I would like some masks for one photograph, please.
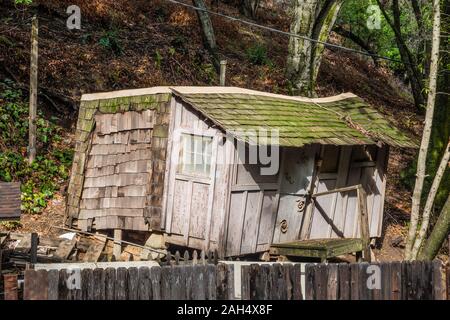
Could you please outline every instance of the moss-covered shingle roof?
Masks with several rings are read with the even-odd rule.
[[[360,98],[352,94],[346,94],[332,98],[316,99],[300,98],[270,94],[249,90],[236,88],[220,89],[188,87],[173,87],[173,91],[180,98],[224,130],[234,135],[239,139],[251,143],[256,143],[255,139],[245,133],[262,129],[267,131],[278,130],[280,146],[297,147],[313,143],[338,145],[375,144],[380,142],[399,147],[417,147],[417,143],[386,120],[384,116],[368,105]],[[260,137],[258,144],[271,144],[270,140],[265,141]]]

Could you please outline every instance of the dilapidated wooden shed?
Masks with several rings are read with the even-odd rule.
[[[331,190],[353,186],[362,185],[367,193],[367,208],[370,237],[379,237],[381,233],[389,147],[417,147],[414,142],[391,124],[379,113],[353,94],[344,94],[334,97],[313,99],[279,95],[233,87],[156,87],[152,88],[82,95],[76,134],[76,150],[68,193],[67,223],[83,230],[121,230],[159,232],[165,234],[167,242],[192,248],[216,250],[227,257],[267,251],[272,245],[297,240],[341,238],[358,238],[361,233],[356,189],[327,193]],[[251,162],[250,152],[271,146],[270,159],[280,162],[272,174],[261,174],[270,164],[258,158]]]

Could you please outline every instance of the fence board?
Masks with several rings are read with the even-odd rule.
[[[106,300],[114,300],[115,296],[115,290],[116,274],[116,270],[113,268],[107,268],[105,271],[105,284],[106,296]]]
[[[140,267],[138,270],[138,286],[137,284],[138,294],[137,299],[142,300],[148,300],[152,299],[152,286],[150,276],[150,269],[147,267]]]
[[[94,300],[94,289],[93,270],[91,269],[83,269],[81,272],[81,281],[82,299],[85,300]]]
[[[47,299],[50,300],[58,300],[59,279],[59,271],[57,270],[49,270],[48,273],[48,294]]]
[[[151,268],[150,273],[150,277],[152,288],[152,292],[153,300],[161,300],[161,268],[157,266],[155,266]]]
[[[395,262],[390,265],[391,277],[391,287],[390,300],[401,300],[402,298],[402,264],[399,262]]]
[[[359,285],[358,287],[359,281],[359,267],[357,263],[354,263],[350,264],[350,299],[353,300],[359,300]]]
[[[138,269],[135,267],[131,267],[127,269],[129,270],[128,271],[127,286],[128,300],[138,300],[138,280],[139,276]]]
[[[105,300],[106,298],[106,292],[105,288],[106,282],[106,271],[103,269],[97,268],[93,270],[94,291],[94,300]]]
[[[350,268],[349,264],[344,263],[340,263],[338,266],[338,284],[339,282],[338,288],[339,286],[338,293],[339,291],[338,298],[340,300],[350,300]]]
[[[301,279],[301,265],[299,264],[295,264],[292,269],[293,276],[292,274],[293,285],[292,298],[294,300],[303,300],[302,288]]]
[[[380,264],[381,276],[381,300],[390,300],[391,296],[391,267],[390,269],[391,264],[387,263],[382,263]]]
[[[306,265],[305,274],[305,297],[302,296],[300,264],[253,264],[242,267],[241,287],[242,299],[261,300],[296,300],[304,298],[308,300],[346,300],[350,299],[369,300],[395,300],[404,299],[415,300],[442,299],[446,297],[446,285],[440,261],[426,262],[333,264]],[[132,268],[85,269],[40,271],[25,270],[25,280],[24,299],[77,300],[109,300],[140,299],[213,300],[220,299],[225,300],[234,298],[234,287],[233,266],[228,264],[213,264],[179,265]],[[379,282],[382,289],[376,289]],[[380,278],[372,277],[381,274]]]
[[[314,286],[315,278],[315,269],[313,264],[307,264],[305,267],[305,300],[314,300],[315,298],[315,290]]]
[[[327,290],[327,300],[337,300],[338,298],[338,264],[330,264],[328,268]]]

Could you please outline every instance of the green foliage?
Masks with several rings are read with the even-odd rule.
[[[119,38],[118,40],[117,30],[107,30],[109,31],[104,31],[102,36],[99,40],[99,44],[106,50],[112,52],[117,55],[121,55],[123,52],[123,48],[121,44]]]
[[[22,226],[21,222],[19,221],[1,221],[0,224],[2,226],[9,231],[12,231],[16,230]]]
[[[69,177],[69,169],[73,156],[73,151],[66,147],[61,146],[61,139],[62,129],[55,124],[55,118],[50,119],[51,121],[46,120],[40,111],[37,115],[37,140],[38,154],[35,161],[29,164],[26,158],[26,152],[28,141],[28,105],[23,98],[20,90],[14,87],[14,83],[8,79],[0,83],[0,180],[8,182],[19,180],[22,184],[22,210],[27,213],[38,213],[47,206],[47,202],[60,187]]]
[[[267,50],[265,46],[261,44],[255,44],[248,48],[246,52],[247,58],[252,64],[259,65],[271,65],[271,61],[268,59],[267,54]]]
[[[154,56],[155,62],[155,66],[159,69],[160,69],[162,64],[163,58],[161,54],[157,48],[155,52],[155,58]]]
[[[32,4],[32,0],[16,0],[14,1],[16,5],[28,5]]]

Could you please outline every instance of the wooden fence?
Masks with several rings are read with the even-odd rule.
[[[305,270],[305,275],[301,273],[300,264],[254,264],[241,267],[241,281],[239,285],[242,299],[247,300],[411,300],[446,299],[445,271],[439,261],[426,262],[331,264],[307,264]],[[196,300],[232,300],[235,296],[234,265],[220,263],[219,264],[181,265],[146,267],[71,270],[25,270],[24,299],[72,300],[76,299],[93,300],[121,300],[130,299],[134,300],[163,299]],[[302,291],[302,283],[306,285]]]

